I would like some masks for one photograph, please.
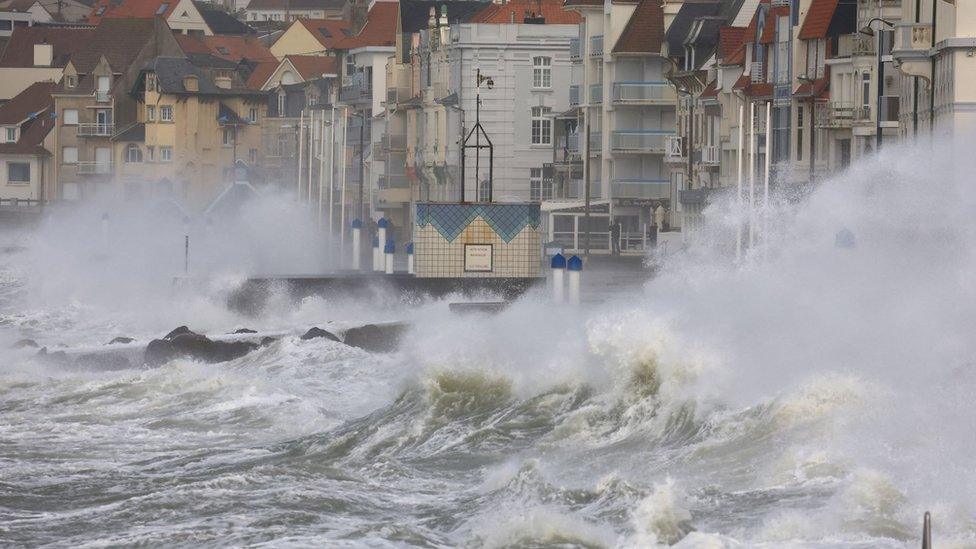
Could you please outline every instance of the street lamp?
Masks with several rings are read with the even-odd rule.
[[[883,86],[884,68],[882,60],[882,34],[877,32],[877,103],[875,116],[876,120],[876,147],[879,152],[883,141],[881,126],[881,104],[883,93]],[[894,28],[894,23],[879,17],[875,17],[868,21],[866,25],[858,31],[861,34],[871,37],[876,35],[872,25],[876,21],[881,23],[889,28]]]

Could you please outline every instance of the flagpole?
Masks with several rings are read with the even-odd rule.
[[[741,225],[738,218],[741,214],[743,199],[742,193],[743,189],[743,159],[744,137],[744,105],[740,105],[739,114],[739,123],[737,161],[737,208],[735,224],[736,238],[736,261],[741,260],[742,242]]]
[[[298,163],[297,166],[297,197],[299,201],[301,201],[302,195],[302,178],[303,156],[303,152],[305,136],[304,123],[305,125],[304,108],[300,113],[299,136]]]
[[[750,102],[750,113],[749,164],[749,247],[752,248],[754,244],[754,232],[755,220],[754,216],[755,200],[755,171],[756,139],[754,123],[755,121],[755,102]]]

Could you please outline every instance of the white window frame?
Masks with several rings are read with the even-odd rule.
[[[160,154],[160,162],[166,162],[164,163],[172,162],[173,151],[172,147],[164,146],[159,148]]]
[[[255,107],[251,107],[249,110],[248,122],[252,123],[256,123],[258,120],[258,109]]]
[[[141,149],[135,143],[131,143],[126,146],[125,151],[125,159],[124,159],[126,163],[143,163],[143,155]]]
[[[552,58],[547,56],[535,56],[533,59],[533,89],[552,89]]]
[[[156,118],[156,110],[154,105],[146,105],[146,122],[155,122]]]
[[[170,105],[161,105],[159,108],[160,114],[159,118],[161,122],[173,122],[174,115],[173,111],[173,107]]]
[[[551,108],[543,106],[536,106],[531,108],[531,145],[552,145],[552,127]]]
[[[63,146],[62,149],[62,164],[78,164],[78,148],[73,146]]]
[[[542,200],[542,190],[543,172],[542,168],[530,168],[530,201],[541,202]]]
[[[25,185],[31,183],[32,175],[32,168],[30,162],[6,162],[7,166],[7,183],[13,185]],[[23,165],[27,166],[27,179],[14,179],[10,177],[11,169],[17,165]]]
[[[64,109],[62,115],[62,125],[78,125],[79,118],[79,114],[78,109]],[[70,112],[73,116],[69,116]]]
[[[8,143],[17,143],[17,127],[13,126],[11,127],[6,127],[5,138]]]

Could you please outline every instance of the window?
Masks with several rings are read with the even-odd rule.
[[[15,143],[17,140],[17,127],[6,127],[6,142],[11,143]]]
[[[146,91],[158,91],[157,82],[155,73],[147,73],[146,78]]]
[[[138,145],[129,143],[126,148],[125,161],[128,163],[141,163],[143,160],[142,152]]]
[[[77,77],[74,75],[66,75],[65,80],[66,78],[66,87],[69,88],[75,88],[77,84]]]
[[[160,147],[160,162],[172,162],[172,147]]]
[[[286,96],[283,91],[278,93],[278,117],[286,117]]]
[[[149,162],[153,162],[155,159],[155,147],[153,146],[147,146],[146,149],[146,160]]]
[[[160,121],[165,122],[173,122],[173,107],[169,105],[164,105],[159,107],[160,113]]]
[[[218,52],[223,55],[228,55],[230,54],[229,49],[223,46],[218,46],[217,49]]]
[[[368,66],[363,69],[364,73],[362,86],[365,93],[370,93],[372,88],[372,73],[373,69],[372,66]]]
[[[346,57],[346,76],[350,77],[354,75],[356,71],[355,59],[354,56],[347,54]]]
[[[258,153],[257,149],[251,148],[248,152],[248,160],[250,164],[255,164],[257,161],[257,153]]]
[[[155,106],[151,105],[146,105],[146,122],[154,122],[156,118]]]
[[[162,3],[158,8],[155,13],[155,15],[162,15],[167,11],[169,7],[169,3]]]
[[[531,168],[530,173],[530,199],[533,201],[541,201],[542,197],[542,168]]]
[[[551,77],[551,57],[538,56],[533,58],[533,88],[552,88]]]
[[[249,112],[248,121],[251,123],[256,123],[258,120],[258,109],[254,107],[250,107]]]
[[[78,109],[64,109],[63,114],[63,125],[78,125]]]
[[[7,162],[8,170],[8,183],[30,183],[30,164],[25,162]]]
[[[551,144],[552,127],[552,121],[550,117],[551,108],[539,106],[531,109],[531,143],[534,145],[547,145]]]
[[[223,129],[223,133],[222,140],[224,146],[229,146],[233,145],[236,140],[236,129],[232,127],[228,127]]]
[[[106,10],[106,6],[100,6],[97,11],[96,14],[96,16],[100,16],[104,14]]]
[[[13,21],[9,20],[0,20],[0,30],[4,31],[8,31],[13,29]]]
[[[77,147],[62,147],[62,162],[65,164],[76,164],[78,161],[78,151]]]
[[[871,95],[870,91],[871,85],[871,74],[866,71],[862,75],[862,107],[864,112],[863,117],[866,118],[870,117],[870,113]]]

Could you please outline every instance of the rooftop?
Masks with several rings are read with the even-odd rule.
[[[53,67],[64,67],[72,55],[81,50],[92,37],[95,31],[91,28],[70,28],[33,26],[31,27],[19,27],[14,30],[0,56],[0,67],[34,67],[34,45],[47,43],[53,45]]]

